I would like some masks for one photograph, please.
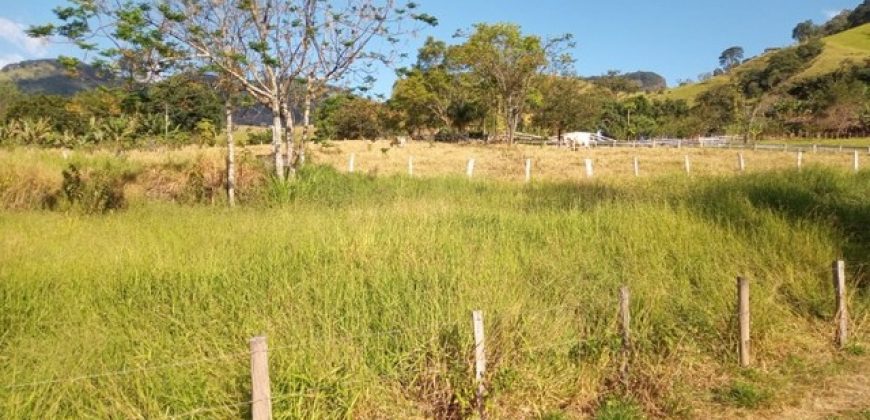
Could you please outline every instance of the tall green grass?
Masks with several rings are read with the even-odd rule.
[[[787,361],[796,358],[821,365],[838,360],[831,345],[833,306],[829,269],[831,260],[845,255],[852,267],[868,263],[870,175],[816,170],[715,179],[661,178],[630,184],[535,184],[523,186],[449,178],[423,180],[344,175],[317,166],[304,171],[290,187],[274,187],[265,200],[234,210],[211,206],[144,203],[114,214],[95,216],[43,211],[0,212],[0,411],[5,418],[100,417],[241,417],[249,414],[248,337],[268,335],[275,418],[470,416],[474,391],[470,310],[485,310],[489,362],[487,408],[496,417],[572,416],[616,410],[610,401],[637,402],[649,415],[681,415],[741,374],[735,368],[734,276],[747,275],[752,281],[753,343],[761,377],[791,378]],[[627,378],[618,376],[619,342],[616,320],[616,294],[622,283],[631,287],[636,353]],[[855,341],[866,341],[867,277],[855,268],[849,281],[858,288],[852,302]],[[68,381],[92,372],[125,373]],[[170,364],[176,366],[140,371],[136,369]]]

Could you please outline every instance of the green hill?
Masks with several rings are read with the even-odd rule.
[[[810,66],[791,78],[797,80],[829,73],[835,70],[846,61],[858,61],[870,59],[870,24],[865,24],[857,27],[822,39],[824,46],[822,53],[811,62]],[[671,89],[656,97],[664,99],[682,99],[692,102],[700,94],[714,87],[731,82],[735,77],[745,72],[758,69],[766,65],[771,53],[767,53],[749,60],[726,74],[714,77],[704,82],[694,83]]]

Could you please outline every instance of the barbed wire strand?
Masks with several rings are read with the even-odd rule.
[[[243,356],[249,356],[250,352],[236,353],[209,358],[200,359],[138,368],[123,369],[114,371],[108,371],[85,374],[77,376],[65,378],[43,380],[23,383],[5,385],[1,387],[7,389],[12,389],[64,383],[69,383],[100,378],[118,376],[125,376],[140,373],[145,373],[180,367],[191,366],[214,362],[230,360]]]

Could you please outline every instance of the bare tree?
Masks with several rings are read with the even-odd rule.
[[[125,63],[138,74],[152,76],[166,70],[166,63],[183,59],[208,65],[239,86],[250,96],[272,111],[272,141],[276,177],[284,179],[285,161],[292,158],[292,120],[290,91],[300,76],[312,81],[312,87],[343,78],[359,59],[378,56],[364,51],[373,39],[382,38],[392,42],[397,40],[393,35],[400,32],[400,23],[408,18],[419,21],[435,22],[430,15],[414,13],[415,3],[398,6],[394,0],[349,0],[339,1],[305,0],[68,0],[69,7],[60,7],[55,10],[59,23],[30,28],[33,36],[61,36],[90,51],[98,51],[100,43],[92,41],[97,38],[109,40],[113,46],[102,50],[101,55],[114,58],[116,63]],[[281,153],[282,138],[287,144],[286,154]]]

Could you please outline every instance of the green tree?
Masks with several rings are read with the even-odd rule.
[[[16,84],[10,81],[2,81],[0,84],[0,122],[5,121],[8,108],[22,96]]]
[[[744,57],[744,49],[739,46],[735,46],[727,49],[722,52],[719,58],[719,62],[723,69],[729,70],[735,67],[741,63]]]
[[[174,75],[159,82],[151,84],[139,91],[135,99],[127,104],[127,111],[149,115],[157,115],[166,116],[170,125],[184,131],[192,131],[201,120],[209,120],[216,124],[224,120],[224,101],[212,82],[203,75],[191,71]],[[222,128],[219,123],[216,129]],[[162,133],[150,133],[156,135]]]
[[[384,128],[382,121],[385,119],[383,105],[373,101],[346,94],[332,96],[326,99],[316,111],[315,125],[317,130],[317,137],[322,140],[331,139],[362,139],[375,140],[383,134]]]
[[[542,73],[549,65],[569,61],[565,55],[561,53],[563,46],[570,45],[571,35],[566,35],[545,41],[536,36],[524,35],[518,25],[510,24],[476,24],[473,32],[464,43],[457,47],[454,53],[458,64],[468,68],[481,85],[486,86],[499,101],[499,105],[507,127],[506,139],[509,144],[513,144],[514,135],[527,104],[527,98],[535,77]]]
[[[819,34],[820,30],[813,22],[812,20],[807,20],[796,25],[792,32],[792,38],[799,42],[804,42],[815,37]]]
[[[592,87],[588,84],[574,77],[552,76],[542,76],[537,83],[537,89],[541,96],[541,102],[534,110],[534,124],[555,134],[561,143],[563,133],[577,129],[585,129],[591,131],[598,128],[602,107],[608,95],[604,89]]]
[[[704,122],[702,134],[720,134],[724,133],[727,127],[736,121],[743,106],[743,98],[738,89],[732,85],[720,85],[712,88],[704,92],[697,97],[695,105],[692,110],[693,114],[700,118]]]
[[[410,133],[419,132],[426,129],[437,130],[451,129],[462,135],[466,135],[468,127],[475,122],[481,120],[488,111],[484,98],[484,92],[474,78],[455,63],[456,48],[448,48],[445,43],[429,38],[419,52],[417,63],[410,69],[399,71],[400,77],[395,84],[389,104],[392,109],[401,114],[404,122],[402,129]]]

